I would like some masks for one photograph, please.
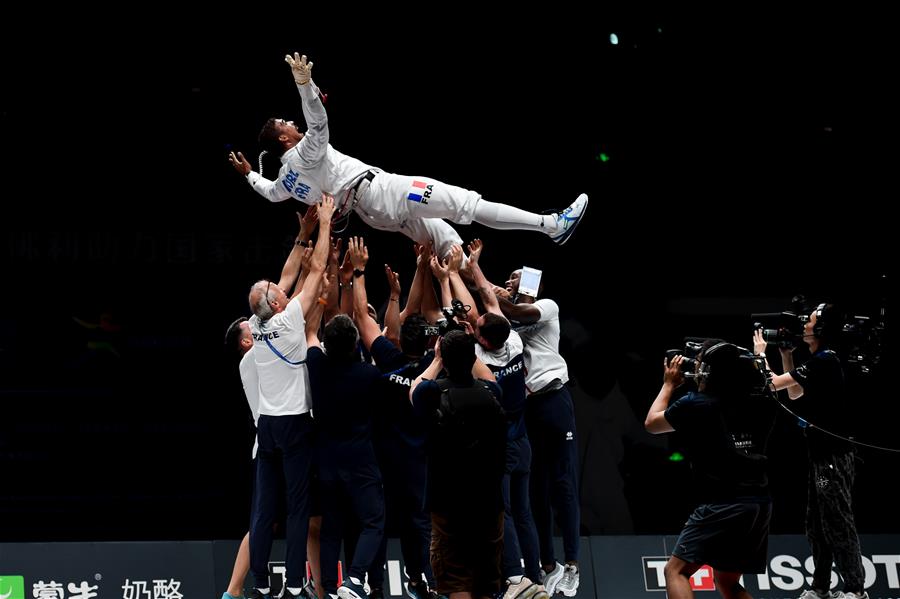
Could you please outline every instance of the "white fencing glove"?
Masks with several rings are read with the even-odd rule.
[[[307,59],[306,55],[299,55],[299,53],[295,52],[292,58],[289,54],[285,56],[285,62],[290,65],[295,82],[299,85],[305,85],[310,81],[311,75],[311,70],[313,66],[312,62],[307,63]]]

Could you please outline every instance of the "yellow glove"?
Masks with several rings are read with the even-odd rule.
[[[295,52],[292,58],[289,54],[285,56],[285,62],[290,65],[295,82],[299,85],[305,85],[310,81],[311,75],[311,70],[313,66],[312,62],[307,63],[307,59],[306,55],[299,55],[299,53]]]

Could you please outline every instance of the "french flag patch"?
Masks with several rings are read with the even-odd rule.
[[[415,202],[422,203],[424,198],[429,197],[432,186],[422,181],[414,180],[412,184],[412,188],[408,194],[407,199]],[[424,203],[428,203],[426,199]]]

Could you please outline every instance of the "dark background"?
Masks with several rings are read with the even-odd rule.
[[[138,16],[12,12],[3,27],[2,141],[3,187],[0,421],[0,537],[3,541],[239,538],[247,528],[252,432],[235,365],[221,351],[225,325],[247,311],[246,293],[255,279],[276,277],[296,231],[295,203],[269,204],[250,189],[225,160],[228,146],[255,156],[257,131],[268,116],[301,119],[299,100],[283,55],[298,49],[315,61],[314,79],[327,95],[332,145],[388,172],[426,175],[481,192],[485,198],[534,210],[565,207],[582,191],[591,195],[590,211],[571,241],[561,249],[541,234],[459,227],[463,239],[485,239],[484,269],[496,283],[524,263],[541,269],[564,320],[563,348],[574,378],[581,460],[584,533],[677,533],[691,504],[687,464],[668,460],[679,440],[643,434],[642,421],[661,381],[660,358],[686,336],[716,336],[749,346],[752,313],[786,310],[793,294],[840,301],[851,313],[873,315],[894,301],[887,293],[894,271],[897,142],[896,39],[884,14],[816,9],[797,14],[759,8],[747,15],[644,8],[637,16],[606,10],[520,10],[487,20],[474,5],[404,16],[369,9],[272,11],[249,5],[231,15],[145,5]],[[805,450],[799,428],[783,417],[770,443],[776,508],[773,533],[801,532],[805,499]],[[846,407],[861,440],[899,448],[888,345],[880,372],[855,382]],[[864,449],[855,500],[861,532],[900,532],[889,485],[898,470],[898,455]],[[408,286],[414,266],[406,238],[367,229],[355,218],[347,234],[365,234],[374,266],[389,261]],[[387,285],[372,276],[370,295],[383,301]]]

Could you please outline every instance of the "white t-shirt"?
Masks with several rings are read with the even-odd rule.
[[[254,420],[254,425],[257,424],[259,413],[259,379],[256,364],[253,356],[254,348],[250,348],[244,355],[241,360],[239,366],[240,377],[246,398]],[[258,446],[258,441],[256,438],[252,452],[252,457],[256,457]]]
[[[538,322],[516,328],[524,343],[525,364],[527,369],[526,376],[526,385],[530,394],[539,391],[558,378],[563,384],[569,380],[566,362],[559,353],[560,329],[559,308],[555,301],[548,299],[538,299],[533,305],[541,312]]]
[[[492,351],[487,350],[479,344],[475,345],[476,356],[484,363],[489,366],[504,367],[514,360],[514,358],[524,352],[524,344],[519,334],[513,330],[510,334],[503,347]]]
[[[305,362],[307,351],[305,321],[298,296],[288,302],[285,310],[269,319],[260,327],[259,318],[255,315],[248,319],[254,343],[253,354],[259,381],[259,415],[280,416],[302,414],[308,412],[311,407],[308,372]],[[304,362],[301,364],[291,364],[280,357],[269,347],[268,342],[290,362]]]

